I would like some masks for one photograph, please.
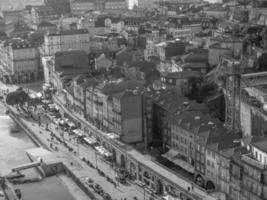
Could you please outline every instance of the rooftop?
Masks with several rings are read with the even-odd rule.
[[[201,77],[201,72],[197,71],[180,71],[182,72],[178,72],[166,73],[168,74],[164,77],[169,78],[182,79],[186,79],[192,77]]]
[[[134,89],[142,87],[143,85],[142,83],[135,81],[128,81],[122,80],[119,80],[115,81],[110,81],[102,83],[97,86],[97,89],[101,90],[103,93],[109,95],[123,92],[127,90],[134,90]]]
[[[251,145],[257,148],[265,153],[267,153],[267,138],[264,139],[260,141],[255,142],[254,141]]]
[[[55,33],[51,33],[47,36],[51,36],[64,35],[70,35],[85,34],[89,34],[89,31],[86,29],[77,29],[73,30],[62,30]]]
[[[67,51],[63,52],[57,52],[55,55],[55,70],[59,72],[63,75],[72,74],[76,74],[89,73],[90,69],[88,65],[88,57],[86,52],[82,51]]]

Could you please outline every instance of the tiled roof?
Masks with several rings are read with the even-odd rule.
[[[55,70],[61,73],[66,74],[74,73],[75,74],[89,72],[90,70],[88,64],[88,57],[85,51],[66,51],[64,52],[57,52],[55,55]]]
[[[128,89],[134,89],[139,88],[143,86],[144,85],[139,82],[135,81],[132,81],[118,80],[119,81],[105,82],[97,86],[97,88],[103,92],[105,94],[109,95],[122,92]]]

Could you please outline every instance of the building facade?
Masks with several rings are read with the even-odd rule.
[[[1,53],[3,59],[2,64],[5,70],[3,77],[4,82],[9,83],[22,83],[36,81],[38,78],[39,73],[40,75],[40,58],[38,50],[38,48],[30,43],[26,41],[20,40],[16,41],[7,41],[2,47]]]
[[[79,29],[75,30],[70,30],[60,31],[56,33],[52,33],[45,35],[44,39],[44,43],[42,51],[43,54],[48,56],[50,55],[54,55],[56,52],[74,50],[82,50],[87,52],[89,51],[89,47],[90,37],[88,30],[84,29]]]

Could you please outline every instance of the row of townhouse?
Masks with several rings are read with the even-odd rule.
[[[175,97],[171,92],[165,91],[166,92],[156,94],[148,95],[146,107],[147,131],[147,143],[157,143],[161,145],[165,152],[162,156],[190,173],[194,176],[194,182],[198,185],[206,189],[208,192],[217,191],[219,195],[220,199],[238,199],[242,200],[255,199],[266,199],[267,190],[266,177],[267,152],[266,145],[267,141],[266,137],[256,137],[248,136],[242,139],[238,134],[229,133],[222,124],[207,115],[207,108],[194,103],[180,97]]]
[[[112,132],[119,136],[120,140],[126,143],[139,143],[143,141],[142,126],[142,96],[140,92],[136,90],[136,87],[140,87],[143,85],[137,82],[123,81],[118,80],[114,81],[101,83],[101,80],[85,75],[79,75],[74,78],[72,82],[66,91],[66,100],[69,108],[74,110],[77,114],[86,119],[100,129],[106,132]]]

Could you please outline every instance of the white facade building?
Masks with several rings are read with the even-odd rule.
[[[78,29],[76,30],[68,30],[62,31],[55,33],[46,35],[44,39],[43,54],[47,56],[49,56],[53,55],[57,52],[63,51],[74,50],[82,50],[88,52],[89,50],[90,35],[88,30],[84,29]]]

